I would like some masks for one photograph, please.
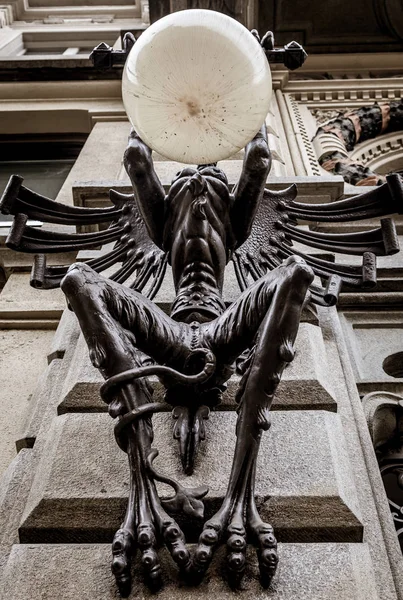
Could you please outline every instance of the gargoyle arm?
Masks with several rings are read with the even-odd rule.
[[[147,229],[149,235],[152,240],[158,247],[162,248],[162,238],[164,222],[164,203],[165,195],[163,187],[155,171],[151,154],[151,150],[145,142],[143,142],[133,128],[129,136],[129,142],[124,155],[124,165],[132,184],[134,191],[138,207]]]
[[[234,202],[230,216],[233,229],[236,239],[236,244],[238,248],[249,236],[258,206],[262,196],[266,180],[271,168],[271,154],[268,146],[266,126],[264,123],[260,130],[246,147],[241,176],[233,192],[234,196]]]

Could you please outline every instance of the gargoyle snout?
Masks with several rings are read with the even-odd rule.
[[[202,194],[206,187],[206,181],[204,177],[198,172],[197,172],[189,179],[188,184],[187,184],[192,193],[194,197],[196,197]]]

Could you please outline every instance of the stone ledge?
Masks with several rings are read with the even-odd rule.
[[[267,188],[274,191],[285,189],[295,183],[298,189],[298,201],[303,202],[318,202],[317,196],[324,197],[327,202],[338,200],[344,193],[344,182],[341,176],[324,174],[320,177],[314,176],[291,176],[285,177],[269,176],[266,183]],[[112,188],[122,193],[133,193],[132,187],[125,174],[125,180],[81,181],[76,181],[72,189],[75,206],[104,206],[110,204],[109,191]],[[155,161],[155,166],[158,174],[166,191],[169,189],[172,179],[181,167],[180,163],[169,161]],[[242,167],[242,160],[226,160],[219,163],[220,167],[225,171],[230,185],[237,184]]]
[[[338,415],[323,411],[273,412],[271,431],[263,437],[258,463],[256,496],[262,517],[273,523],[280,541],[331,541],[356,542],[362,540],[362,529],[355,489],[343,441],[343,435]],[[68,414],[54,419],[20,527],[20,540],[25,543],[105,542],[111,540],[123,517],[128,495],[128,468],[126,456],[116,445],[113,434],[113,423],[107,414]],[[205,500],[205,515],[208,519],[221,505],[229,477],[235,441],[236,414],[232,411],[213,413],[207,423],[207,438],[200,449],[194,475],[186,477],[182,471],[175,442],[172,437],[172,419],[167,413],[154,415],[154,447],[162,451],[154,464],[158,470],[178,480],[188,488],[207,484],[210,490]],[[196,540],[202,525],[184,518],[178,519],[189,541]],[[160,484],[159,491],[162,500],[172,496],[171,488]]]
[[[1,589],[1,573],[6,563],[10,551],[13,544],[18,543],[18,529],[24,510],[26,499],[27,499],[32,481],[35,462],[33,451],[28,449],[23,449],[12,461],[5,472],[0,476],[0,591]]]
[[[241,589],[235,593],[223,579],[222,566],[224,559],[224,549],[219,550],[206,578],[198,587],[187,587],[179,579],[177,570],[165,551],[160,552],[161,562],[165,584],[159,594],[152,594],[142,583],[139,569],[134,569],[134,578],[130,600],[143,600],[155,598],[162,600],[204,600],[209,597],[218,600],[232,600],[238,598],[261,600],[267,599],[296,600],[379,600],[370,555],[366,544],[353,544],[330,543],[326,544],[279,544],[280,561],[278,571],[269,589],[265,590],[260,586],[255,554],[249,550],[248,563]],[[29,545],[14,545],[5,571],[2,586],[2,600],[41,600],[55,598],[66,600],[115,600],[119,597],[113,577],[110,571],[110,546],[98,544],[90,545]]]
[[[27,328],[27,322],[31,323],[36,321],[43,324],[42,328],[49,328],[49,322],[54,328],[60,318],[65,307],[65,302],[63,294],[60,289],[43,291],[34,289],[29,286],[29,276],[25,273],[12,273],[8,279],[0,298],[0,318],[3,328],[10,328],[15,327],[15,323],[22,322],[21,328]]]
[[[301,323],[296,343],[296,355],[294,361],[285,370],[273,404],[273,410],[318,409],[324,409],[336,412],[337,406],[332,387],[332,381],[327,363],[325,347],[320,327],[307,323]],[[63,414],[67,412],[105,412],[108,408],[99,397],[99,388],[103,381],[102,377],[89,361],[88,351],[84,338],[80,336],[61,395],[61,401],[58,408],[59,414]],[[235,396],[240,377],[234,376],[230,379],[219,410],[235,409]],[[154,378],[154,401],[164,402],[164,388],[157,378]],[[170,406],[166,405],[167,411],[171,410]]]

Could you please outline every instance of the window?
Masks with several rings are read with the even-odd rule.
[[[14,60],[18,59],[51,58],[88,58],[91,52],[96,45],[103,41],[113,46],[119,38],[119,32],[112,28],[110,31],[96,30],[81,30],[81,29],[70,31],[54,29],[50,28],[37,31],[15,31],[15,36],[10,36],[9,40],[3,43],[0,42],[0,59]]]
[[[0,195],[2,194],[11,175],[17,174],[23,177],[25,186],[51,199],[55,199],[70,171],[85,141],[85,136],[70,136],[64,139],[51,137],[45,138],[34,137],[22,139],[17,136],[10,139],[0,136]],[[1,227],[8,227],[11,223],[10,215],[0,215]],[[40,226],[40,222],[30,222],[30,225]]]

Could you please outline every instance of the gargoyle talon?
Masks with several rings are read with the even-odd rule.
[[[182,532],[175,522],[171,522],[165,530],[163,534],[165,542],[170,552],[172,557],[181,570],[187,571],[191,560],[190,553],[186,546],[184,537]]]
[[[119,529],[115,534],[112,546],[112,563],[111,568],[116,580],[121,597],[125,597],[129,596],[131,588],[131,566],[130,562],[134,551],[134,540],[130,531],[123,529]]]
[[[252,525],[251,529],[256,541],[257,552],[261,581],[263,587],[268,587],[270,584],[276,572],[278,563],[277,542],[272,526],[260,520],[260,517],[258,520],[258,525]]]
[[[246,565],[246,550],[247,546],[246,537],[246,532],[244,531],[239,533],[234,533],[230,535],[227,541],[227,558],[228,578],[230,586],[234,588],[238,588],[244,574]]]
[[[193,580],[201,580],[208,568],[214,555],[214,552],[220,540],[221,529],[222,529],[220,525],[212,525],[211,522],[207,522],[204,526],[203,530],[199,538],[198,544],[193,554],[191,568],[190,572]]]
[[[142,553],[141,558],[141,562],[143,566],[145,579],[152,590],[156,590],[160,588],[162,584],[162,578],[161,569],[156,549],[157,544],[153,527],[149,524],[143,524],[138,527],[137,539],[139,547]]]

